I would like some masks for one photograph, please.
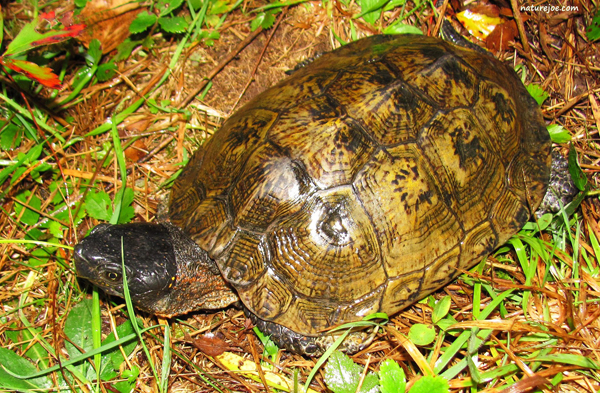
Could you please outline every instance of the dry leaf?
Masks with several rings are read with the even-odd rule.
[[[510,20],[497,26],[489,35],[486,40],[486,47],[491,51],[496,53],[497,52],[506,50],[509,46],[509,42],[514,40],[518,36],[518,31],[517,26],[514,20]]]
[[[230,346],[223,340],[217,337],[213,334],[209,333],[196,339],[192,341],[192,345],[193,345],[205,354],[213,357],[218,356],[222,354],[226,351],[230,349]]]
[[[87,47],[92,39],[98,39],[101,43],[102,52],[107,53],[113,50],[130,35],[129,26],[136,17],[143,9],[139,7],[139,3],[133,3],[128,0],[93,0],[88,2],[78,17],[79,21],[87,25],[85,32],[80,38],[81,42]]]

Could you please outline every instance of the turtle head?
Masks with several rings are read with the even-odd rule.
[[[101,224],[94,228],[89,235],[76,246],[74,255],[76,271],[79,276],[88,280],[102,289],[108,294],[124,297],[123,280],[123,262],[127,280],[129,293],[134,304],[141,309],[154,312],[157,300],[169,295],[177,276],[177,262],[172,239],[165,225],[148,223],[133,223],[131,224],[117,225]]]
[[[225,307],[239,299],[222,277],[218,268],[207,252],[203,250],[179,228],[167,223],[133,223],[121,225],[100,224],[75,247],[74,259],[77,275],[91,282],[111,295],[124,297],[123,278],[123,265],[127,280],[128,290],[134,305],[140,309],[158,315],[168,317],[202,309],[215,309]]]

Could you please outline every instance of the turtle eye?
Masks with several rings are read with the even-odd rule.
[[[117,273],[113,271],[106,271],[104,274],[105,278],[110,281],[116,282],[121,281],[121,274]]]

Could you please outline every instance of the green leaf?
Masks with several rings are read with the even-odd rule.
[[[43,66],[40,66],[32,62],[6,57],[2,58],[0,58],[2,64],[10,69],[38,82],[47,87],[55,89],[60,88],[60,81],[57,75],[53,73],[51,68]]]
[[[159,12],[159,16],[165,16],[169,14],[181,6],[183,2],[183,0],[159,0],[157,4],[157,8]]]
[[[598,40],[600,37],[600,9],[599,7],[590,24],[586,30],[586,32],[587,38],[591,41]]]
[[[436,324],[442,331],[446,331],[449,327],[457,323],[456,319],[450,315],[447,316],[447,317],[441,320]]]
[[[3,13],[1,11],[0,14],[0,43],[4,42],[3,41],[4,23]]]
[[[406,387],[406,379],[404,371],[396,362],[390,359],[387,359],[381,364],[379,373],[381,392],[384,393],[405,393]]]
[[[267,355],[271,357],[275,357],[279,351],[279,347],[269,338],[271,337],[266,335],[256,327],[254,327],[253,330],[263,345],[264,346],[264,350]]]
[[[386,27],[383,31],[383,34],[414,34],[423,35],[423,32],[419,28],[400,22],[402,21],[398,21]]]
[[[160,26],[165,32],[174,34],[181,33],[185,32],[189,25],[187,21],[182,17],[176,16],[178,17],[160,17],[158,21]]]
[[[121,364],[125,361],[121,350],[117,347],[112,349],[109,351],[102,354],[101,378],[104,380],[112,379],[120,369]],[[124,337],[134,333],[134,330],[130,320],[128,320],[115,328],[119,337]],[[137,344],[137,340],[132,340],[131,342],[121,347],[126,356],[131,355]],[[114,332],[111,332],[102,343],[103,346],[111,343],[116,340]]]
[[[85,86],[86,83],[90,80],[93,75],[92,71],[93,67],[84,66],[76,72],[74,77],[73,80],[73,85],[76,86]]]
[[[192,7],[194,11],[198,11],[203,5],[203,0],[188,0],[188,5]],[[213,6],[214,8],[214,5]]]
[[[535,99],[539,106],[541,106],[544,101],[549,97],[549,94],[545,91],[538,85],[534,84],[530,84],[526,86],[527,90],[534,99]]]
[[[74,37],[80,34],[86,26],[82,24],[72,25],[59,30],[53,30],[40,34],[36,30],[39,21],[37,18],[25,25],[22,29],[8,46],[3,56],[5,57],[17,55],[39,46],[53,44],[63,41],[70,37]]]
[[[384,10],[385,11],[389,11],[397,7],[397,6],[401,6],[405,4],[406,2],[406,0],[391,0],[385,5]]]
[[[586,190],[588,181],[586,176],[581,169],[578,163],[577,153],[572,143],[570,145],[568,156],[568,166],[569,172],[575,185],[578,189],[582,191]]]
[[[449,393],[449,386],[448,382],[445,378],[438,376],[425,376],[415,382],[410,390],[410,393]]]
[[[43,180],[40,175],[44,172],[53,170],[53,166],[46,162],[42,162],[38,165],[37,165],[31,170],[30,175],[33,180],[41,184],[43,184]]]
[[[18,329],[17,325],[13,323],[10,327],[15,330],[6,330],[5,335],[15,344],[15,348],[20,348],[21,350],[26,350],[25,356],[36,363],[39,367],[43,369],[47,367],[50,356],[36,338],[35,342],[33,334],[41,334],[42,330],[38,328],[31,327],[28,329],[17,330]]]
[[[547,355],[538,356],[533,359],[528,359],[531,361],[551,362],[555,363],[568,364],[577,366],[582,367],[588,369],[592,369],[596,370],[600,368],[594,361],[587,357],[581,355],[575,354],[551,354]]]
[[[112,208],[112,204],[109,196],[105,191],[95,192],[92,191],[87,194],[85,201],[85,209],[90,217],[103,221],[109,221],[111,217],[113,209]]]
[[[75,0],[74,3],[76,7],[80,8],[84,8],[88,1],[89,0]]]
[[[569,132],[562,126],[557,124],[551,124],[546,127],[550,135],[552,142],[560,144],[568,142],[571,140],[571,136]]]
[[[8,150],[19,147],[21,142],[22,136],[21,128],[13,123],[9,123],[3,127],[0,136],[0,149],[4,150]]]
[[[20,222],[27,225],[36,225],[40,217],[40,214],[28,208],[25,208],[21,203],[16,203],[14,207],[15,212],[17,216],[21,215],[21,219]],[[18,200],[39,211],[41,210],[41,200],[35,195],[31,196],[31,191],[27,190],[14,197]]]
[[[135,212],[132,204],[134,200],[134,191],[130,188],[121,189],[117,193],[115,197],[115,201],[121,201],[122,204],[117,224],[129,223],[135,215]],[[120,197],[120,193],[124,192],[122,200]],[[116,205],[115,208],[116,211]]]
[[[275,20],[274,13],[273,11],[268,11],[266,12],[262,12],[256,15],[255,19],[252,20],[251,25],[251,30],[254,31],[259,27],[266,29],[270,28],[273,24]]]
[[[361,8],[361,13],[356,17],[361,17],[368,23],[372,25],[376,23],[379,18],[381,14],[382,9],[389,0],[359,0],[358,3]]]
[[[368,372],[365,376],[365,377],[361,386],[360,393],[375,393],[379,392],[379,378],[376,374],[372,372]]]
[[[131,40],[131,37],[129,37],[124,41],[118,45],[117,49],[117,53],[114,58],[115,62],[121,61],[127,59],[131,54],[133,50],[136,47],[141,44],[141,41],[137,41]]]
[[[87,54],[86,59],[88,67],[92,67],[100,62],[102,55],[101,44],[98,39],[94,39],[90,42]]]
[[[337,393],[352,393],[356,392],[362,373],[362,367],[357,365],[346,355],[338,351],[334,351],[330,357],[325,367],[325,381],[329,389]],[[377,377],[373,372],[369,372],[366,377],[360,392],[365,392],[373,393],[378,391],[377,383],[373,384],[373,376],[377,381]]]
[[[62,239],[64,235],[63,230],[64,229],[63,225],[58,222],[51,220],[48,223],[47,227],[50,234],[58,239]]]
[[[125,378],[125,381],[120,381],[115,383],[114,386],[119,392],[124,393],[128,393],[132,392],[136,385],[136,382],[139,375],[139,367],[134,366],[132,370],[126,370],[121,374],[121,378]]]
[[[71,342],[65,340],[65,348],[71,357],[76,357],[83,353],[93,350],[92,332],[91,325],[91,320],[92,316],[91,312],[92,306],[92,299],[86,299],[74,306],[70,311],[64,325],[64,332]]]
[[[228,1],[222,0],[217,0],[216,2],[212,3],[211,7],[208,13],[210,15],[217,15],[226,13],[230,11],[232,7],[236,4]]]
[[[152,14],[147,11],[143,11],[137,15],[136,19],[130,24],[129,31],[133,34],[135,34],[143,32],[151,26],[155,24],[157,17],[155,14]]]
[[[92,299],[86,299],[73,307],[70,311],[65,322],[63,331],[70,340],[65,340],[65,348],[71,359],[93,350],[92,325]],[[96,375],[95,370],[91,367],[90,363],[86,361],[78,364],[79,371],[89,379],[94,379]]]
[[[446,296],[435,304],[432,314],[432,323],[436,324],[445,317],[448,313],[450,309],[451,304],[451,300],[450,296]]]
[[[0,347],[0,387],[4,389],[22,392],[30,392],[51,389],[52,384],[49,378],[45,376],[31,379],[19,379],[14,377],[6,372],[5,368],[13,373],[20,375],[30,375],[37,372],[35,366],[23,358],[8,349]]]
[[[436,333],[435,329],[431,326],[426,325],[418,323],[413,325],[412,325],[409,331],[409,338],[415,345],[419,346],[423,346],[431,344],[435,339]]]
[[[33,267],[36,267],[48,263],[50,259],[53,255],[54,251],[56,251],[56,247],[54,250],[50,250],[50,252],[44,248],[36,248],[31,253],[32,258],[28,258],[28,264]]]
[[[98,68],[96,72],[96,76],[100,82],[104,82],[110,80],[115,74],[116,69],[117,71],[117,66],[115,65],[114,60],[112,60],[107,63],[102,64],[98,66]]]

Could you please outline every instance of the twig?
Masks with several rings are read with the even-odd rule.
[[[525,31],[523,20],[520,13],[519,9],[519,5],[517,0],[511,0],[511,4],[513,12],[517,25],[521,41],[525,52],[528,58],[532,61],[531,54],[531,49],[528,42]]]
[[[210,80],[211,80],[231,61],[251,42],[262,32],[262,27],[260,27],[250,34],[228,55],[211,71],[205,79],[193,92],[189,94],[187,98],[179,104],[177,108],[181,109],[186,106],[203,90]]]
[[[260,54],[257,60],[254,68],[245,86],[242,91],[239,95],[231,110],[231,111],[235,110],[235,109],[246,92],[251,83],[253,82],[258,68],[274,35],[281,21],[286,14],[288,7],[285,7],[280,14],[268,37],[266,42],[263,47],[263,49]]]

